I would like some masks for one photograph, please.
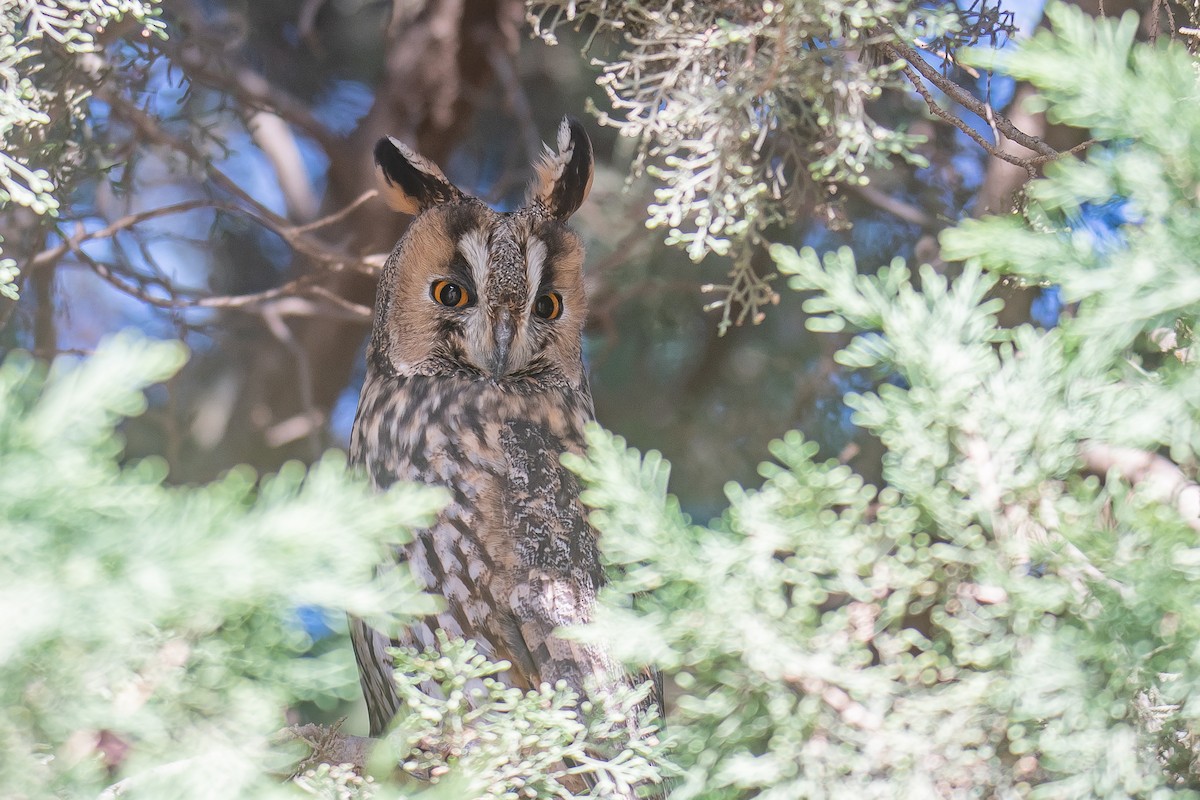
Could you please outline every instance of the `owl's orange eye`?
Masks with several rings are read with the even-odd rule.
[[[454,308],[462,308],[470,303],[470,296],[466,289],[459,285],[445,280],[436,280],[431,287],[431,297],[438,303],[444,306]]]
[[[533,310],[535,315],[546,320],[553,320],[559,318],[562,313],[562,299],[559,294],[552,292],[539,296],[534,304]]]

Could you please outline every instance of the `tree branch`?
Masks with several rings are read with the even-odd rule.
[[[376,275],[386,257],[384,253],[355,257],[332,249],[322,242],[307,235],[311,231],[337,223],[378,193],[374,189],[364,193],[347,206],[322,218],[304,225],[294,226],[261,206],[252,210],[233,203],[211,198],[199,198],[128,214],[95,231],[87,231],[78,225],[76,232],[57,245],[35,254],[24,265],[26,272],[54,262],[68,252],[77,251],[80,245],[88,241],[108,238],[148,220],[204,208],[245,216],[274,232],[297,250],[335,271],[349,270],[369,275]]]
[[[307,107],[256,72],[245,67],[230,68],[223,59],[210,58],[211,53],[205,48],[190,43],[174,48],[169,42],[163,45],[164,52],[181,67],[191,80],[202,85],[217,89],[231,96],[250,109],[274,113],[313,139],[328,154],[336,151],[344,145],[327,127],[314,117]]]
[[[170,288],[171,297],[161,297],[124,278],[108,265],[95,259],[83,251],[77,242],[78,237],[73,237],[66,242],[67,249],[104,280],[118,290],[156,308],[174,310],[199,309],[233,309],[261,312],[269,306],[272,313],[281,316],[331,316],[342,320],[360,322],[369,321],[373,312],[370,308],[349,302],[315,283],[323,277],[323,273],[305,275],[274,288],[259,292],[242,295],[191,298]],[[300,295],[311,294],[326,302],[332,309],[325,309],[311,301],[303,302]]]
[[[922,58],[917,50],[901,41],[893,41],[885,45],[893,57],[907,62],[935,86],[952,99],[982,119],[992,124],[1009,139],[1025,147],[1051,159],[1059,157],[1060,154],[1039,137],[1031,136],[1016,128],[1008,118],[994,110],[990,105],[976,98],[959,85],[943,76]]]
[[[906,65],[901,69],[910,82],[925,101],[929,109],[934,115],[965,133],[990,154],[1002,160],[1024,168],[1031,178],[1036,177],[1036,170],[1031,160],[1014,155],[1001,150],[989,142],[962,119],[938,105],[922,82],[921,78],[911,67]]]
[[[86,241],[111,237],[118,232],[132,227],[142,222],[159,217],[182,213],[201,208],[212,208],[224,210],[238,210],[231,206],[226,209],[226,204],[219,201],[208,199],[195,199],[126,215],[99,230],[89,232],[79,226],[74,235],[55,246],[41,251],[34,255],[25,262],[25,270],[31,270],[57,260]]]

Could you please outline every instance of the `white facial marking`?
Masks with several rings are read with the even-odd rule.
[[[467,261],[471,269],[472,278],[475,285],[475,290],[478,294],[483,291],[489,263],[488,243],[486,234],[481,230],[474,230],[462,236],[458,243],[458,249]]]
[[[528,293],[527,308],[531,309],[540,287],[544,265],[547,254],[546,244],[536,237],[529,237],[526,246],[526,259],[528,286]]]
[[[488,315],[482,312],[486,304],[485,287],[490,259],[486,232],[477,229],[464,234],[458,241],[457,248],[469,265],[474,286],[476,307],[466,314],[464,329],[466,350],[469,361],[477,368],[483,368],[486,363],[492,347],[490,330],[487,324]]]

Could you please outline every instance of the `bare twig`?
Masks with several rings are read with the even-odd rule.
[[[26,271],[54,262],[70,251],[76,248],[85,241],[108,238],[120,231],[133,227],[142,222],[159,217],[183,213],[201,208],[210,208],[233,211],[237,209],[219,201],[208,199],[194,199],[126,215],[98,230],[89,232],[78,226],[75,234],[57,245],[35,254],[25,264]]]
[[[307,224],[294,227],[293,232],[298,234],[305,233],[340,222],[361,206],[365,202],[376,197],[379,192],[375,189],[369,189],[363,193],[343,208]]]
[[[376,274],[382,262],[382,256],[372,255],[356,258],[333,250],[306,234],[313,230],[338,222],[376,194],[375,190],[370,190],[359,197],[348,206],[313,222],[300,226],[275,224],[278,217],[266,218],[254,210],[247,209],[237,204],[210,198],[199,198],[128,214],[95,231],[86,231],[80,224],[74,233],[58,244],[34,255],[24,265],[24,271],[29,272],[43,265],[55,262],[69,252],[77,251],[84,242],[109,238],[121,231],[130,229],[151,219],[207,208],[244,216],[270,229],[299,251],[314,257],[332,272],[348,269],[370,275]],[[241,297],[267,299],[270,291]],[[352,310],[356,315],[363,307],[351,303]],[[288,285],[294,288],[297,282]]]
[[[1090,138],[1074,146],[1067,150],[1059,152],[1052,156],[1037,156],[1029,158],[1029,163],[1034,164],[1041,164],[1057,160],[1068,155],[1076,154],[1098,142],[1098,139]]]
[[[179,64],[193,81],[219,89],[236,99],[249,109],[268,111],[278,115],[310,137],[328,154],[344,146],[334,134],[312,115],[311,111],[302,103],[289,95],[261,75],[245,67],[229,68],[222,59],[213,57],[206,49],[193,43],[174,48],[168,43],[163,46],[168,55]]]
[[[917,50],[897,39],[885,45],[893,57],[906,61],[935,86],[965,108],[985,120],[994,121],[996,127],[1009,139],[1039,154],[1053,158],[1059,157],[1059,153],[1042,139],[1027,134],[1016,128],[1008,118],[992,109],[990,105],[979,100],[958,84],[942,75],[922,58]]]
[[[265,206],[249,194],[234,181],[209,162],[208,156],[192,142],[167,132],[154,117],[120,94],[98,90],[116,115],[130,123],[149,141],[169,148],[204,166],[205,174],[214,185],[236,198],[242,205],[240,212],[278,233],[296,251],[333,270],[356,269],[370,275],[375,275],[375,269],[360,258],[339,252],[313,238],[300,234],[290,221]]]
[[[187,309],[234,309],[260,312],[269,307],[279,316],[329,316],[359,322],[371,319],[371,309],[348,302],[314,283],[323,277],[319,274],[306,275],[274,288],[259,292],[241,295],[189,298],[175,294],[171,297],[158,296],[121,276],[109,266],[91,257],[79,247],[76,236],[66,242],[69,251],[102,278],[119,291],[157,308],[174,310]],[[297,295],[312,294],[325,301],[336,310],[321,310],[318,305],[303,301]]]
[[[919,75],[909,66],[905,66],[901,70],[925,101],[931,113],[965,133],[990,154],[1002,160],[1024,168],[1032,179],[1036,176],[1036,170],[1031,160],[1014,155],[1001,150],[988,141],[963,120],[956,115],[942,108],[934,99],[929,91],[924,85]]]
[[[978,79],[981,77],[981,73],[975,69],[957,61],[953,52],[948,51],[944,48],[935,50],[931,48],[928,44],[918,39],[914,41],[914,45],[919,49],[932,55],[937,58],[942,60],[965,72],[973,78]]]

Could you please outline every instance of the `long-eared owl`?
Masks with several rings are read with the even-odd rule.
[[[393,209],[416,216],[383,268],[367,358],[367,372],[352,433],[351,457],[382,490],[397,481],[416,481],[448,488],[453,498],[432,527],[421,531],[399,554],[428,589],[444,596],[445,610],[412,625],[398,643],[356,619],[350,628],[374,736],[382,732],[399,707],[387,647],[396,644],[423,647],[435,644],[435,629],[474,640],[482,655],[511,663],[505,680],[524,689],[564,680],[578,691],[591,679],[602,685],[622,674],[602,649],[556,636],[556,628],[589,621],[602,576],[594,531],[586,519],[575,478],[558,461],[564,451],[582,451],[582,428],[594,415],[582,358],[582,333],[586,315],[582,243],[565,223],[587,197],[593,176],[592,147],[580,123],[568,118],[559,127],[556,151],[547,149],[522,209],[500,214],[457,188],[433,165],[393,138],[381,139],[374,152],[381,191]]]

